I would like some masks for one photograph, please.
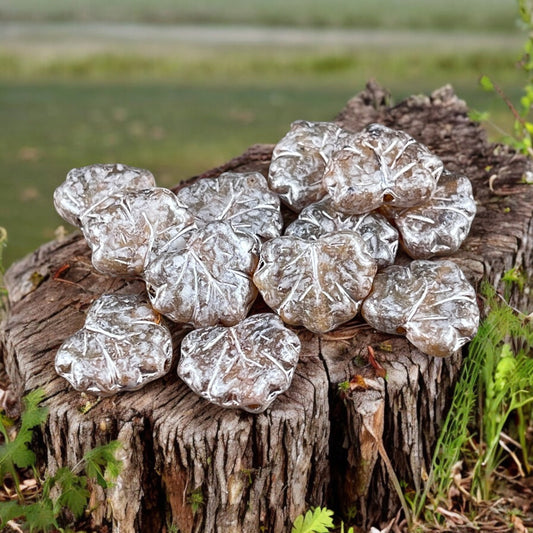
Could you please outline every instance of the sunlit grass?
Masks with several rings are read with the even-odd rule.
[[[425,82],[444,80],[467,82],[474,85],[477,77],[488,71],[503,84],[512,84],[519,78],[514,64],[518,58],[518,53],[511,50],[485,52],[467,50],[461,53],[440,52],[432,50],[406,49],[373,50],[369,48],[354,50],[328,48],[323,51],[271,46],[266,48],[249,50],[243,47],[176,47],[172,53],[157,55],[109,51],[98,53],[65,54],[42,56],[0,48],[0,80],[55,80],[136,81],[157,80],[206,83],[225,83],[253,85],[277,84],[301,86],[306,83],[317,85],[327,85],[358,81],[377,76],[385,82],[412,83],[414,90],[421,79]]]

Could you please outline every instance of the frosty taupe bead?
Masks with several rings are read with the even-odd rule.
[[[177,251],[161,254],[145,269],[144,277],[153,307],[176,322],[202,327],[220,324],[233,325],[244,319],[257,295],[257,290],[253,284],[251,277],[258,261],[257,240],[248,233],[236,233],[228,222],[212,222],[194,233],[189,240],[186,247]]]
[[[176,193],[181,204],[187,207],[194,215],[198,226],[202,227],[209,222],[218,221],[229,221],[235,229],[256,235],[263,239],[270,239],[280,235],[283,222],[281,214],[279,197],[268,188],[267,180],[259,172],[239,173],[226,172],[217,178],[210,178],[201,179],[192,184],[181,189]]]
[[[284,236],[267,242],[262,246],[259,266],[254,275],[254,282],[267,304],[280,315],[284,322],[294,325],[302,325],[315,333],[324,333],[353,318],[358,312],[361,301],[371,289],[372,281],[378,267],[368,252],[365,243],[357,233],[350,231],[342,231],[337,233],[328,233],[313,241],[305,241],[296,237]]]
[[[73,169],[68,172],[66,179],[54,192],[54,205],[59,215],[66,221],[75,226],[80,227],[80,218],[85,211],[110,195],[120,191],[150,188],[156,185],[154,177],[150,171],[121,164],[95,164]]]
[[[152,188],[136,191],[129,191],[109,196],[85,212],[81,218],[84,236],[92,251],[92,263],[97,270],[108,275],[123,276],[142,275],[147,264],[155,257],[169,250],[183,247],[191,231],[195,228],[193,215],[180,205],[175,195],[170,190],[162,188]]]
[[[402,246],[409,255],[416,259],[426,259],[436,255],[448,255],[458,250],[470,231],[471,225],[476,213],[476,206],[470,181],[465,176],[445,171],[441,176],[434,194],[429,200],[414,207],[402,209],[389,209],[391,217],[400,232]]]
[[[278,143],[274,149],[268,175],[268,181],[270,188],[278,194],[283,202],[294,211],[298,212],[308,205],[321,199],[326,193],[326,188],[322,181],[324,170],[333,152],[340,148],[349,134],[333,123],[323,122],[296,121],[291,125],[291,129]]]
[[[378,267],[384,267],[394,263],[398,247],[398,232],[387,220],[383,215],[375,212],[361,215],[346,215],[335,210],[330,197],[326,196],[323,200],[310,205],[302,210],[297,219],[286,228],[285,234],[301,238],[314,240],[326,233],[331,233],[341,231],[354,231],[361,235],[367,246],[369,254],[376,260]]]
[[[469,284],[460,268],[454,262],[442,260],[438,261],[414,260],[407,266],[395,265],[388,267],[376,275],[371,293],[364,301],[361,312],[365,320],[377,330],[393,334],[405,334],[408,340],[423,352],[429,355],[445,357],[452,354],[474,337],[479,323],[479,310],[474,288]]]
[[[172,358],[172,343],[170,331],[161,321],[161,315],[152,309],[144,297],[137,295],[103,295],[93,303],[88,312],[84,327],[65,341],[56,354],[55,367],[58,374],[68,380],[76,390],[105,396],[125,390],[135,390],[168,373]]]
[[[359,134],[352,136],[352,143],[333,154],[324,172],[324,185],[332,199],[335,208],[348,214],[358,214],[370,212],[384,205],[407,207],[416,205],[429,199],[435,190],[437,181],[443,169],[443,163],[423,145],[404,132],[390,129],[379,124],[372,124]]]
[[[249,317],[233,327],[216,326],[198,329],[191,332],[183,339],[181,346],[181,356],[178,367],[178,374],[193,391],[214,404],[228,408],[240,408],[252,413],[259,413],[268,408],[278,395],[284,392],[290,386],[299,357],[301,346],[298,336],[284,325],[278,317],[271,313],[263,313]]]

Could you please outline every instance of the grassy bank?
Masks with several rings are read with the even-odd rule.
[[[384,83],[410,85],[415,92],[418,87],[448,82],[475,86],[477,78],[483,73],[489,72],[504,84],[513,85],[519,81],[514,64],[518,54],[513,50],[483,52],[466,50],[459,54],[409,48],[398,51],[392,42],[390,50],[340,50],[310,51],[273,46],[258,51],[229,46],[221,48],[177,47],[164,56],[113,50],[64,54],[51,53],[47,55],[0,48],[0,81],[23,80],[27,81],[62,80],[118,82],[170,81],[204,84],[229,84],[255,86],[274,85],[301,86],[353,84],[372,77],[383,79]]]

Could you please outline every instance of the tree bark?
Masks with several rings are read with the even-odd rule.
[[[299,330],[304,350],[292,385],[265,413],[258,415],[220,409],[195,396],[177,377],[174,368],[168,376],[132,393],[125,393],[98,401],[74,391],[54,372],[53,361],[60,343],[83,325],[86,308],[102,293],[144,291],[143,282],[113,279],[97,273],[91,266],[89,250],[78,232],[63,240],[48,243],[11,267],[4,277],[9,294],[9,308],[0,326],[0,343],[12,389],[18,397],[37,387],[45,388],[50,415],[41,435],[39,451],[49,471],[76,464],[87,450],[113,439],[120,439],[123,469],[114,487],[105,491],[93,486],[94,510],[90,516],[95,529],[107,526],[116,532],[164,532],[173,525],[183,532],[289,532],[292,520],[310,506],[328,505],[366,528],[382,523],[398,513],[398,499],[391,483],[391,475],[417,489],[421,486],[462,360],[461,352],[445,359],[427,357],[402,338],[378,333],[357,320],[329,334],[319,336]],[[453,258],[475,285],[484,277],[498,287],[504,272],[516,266],[527,272],[533,260],[532,186],[523,183],[533,170],[530,160],[501,145],[489,144],[481,127],[468,119],[466,106],[447,86],[428,96],[413,96],[394,107],[384,89],[372,83],[349,102],[336,120],[347,129],[356,131],[373,121],[407,131],[440,156],[448,169],[465,173],[472,180],[479,209],[470,236]],[[216,176],[225,171],[268,170],[272,145],[254,145],[243,155],[194,179]],[[338,383],[359,374],[362,386],[346,397],[339,394]],[[367,346],[373,347],[388,376],[386,381],[366,362]],[[524,309],[531,305],[529,286],[524,290],[512,289],[511,303]],[[173,333],[176,354],[184,331],[174,325]]]

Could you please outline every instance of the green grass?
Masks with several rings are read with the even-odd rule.
[[[193,0],[112,0],[45,0],[0,0],[0,20],[75,20],[86,21],[95,20],[170,23],[206,23],[223,24],[227,23],[295,26],[377,28],[422,28],[493,31],[513,31],[516,15],[515,0],[448,0],[444,2],[436,0],[329,0],[268,0]]]
[[[377,76],[393,83],[408,83],[415,89],[421,80],[425,82],[444,80],[473,84],[481,73],[489,72],[503,83],[513,84],[518,78],[514,64],[519,53],[509,50],[484,52],[467,50],[457,53],[428,50],[423,51],[414,48],[383,50],[362,49],[358,50],[334,49],[310,51],[272,46],[257,51],[232,46],[193,48],[186,46],[174,48],[169,54],[146,55],[124,51],[82,52],[68,56],[51,53],[43,57],[24,52],[0,49],[0,60],[3,67],[0,71],[0,80],[59,80],[136,81],[153,80],[202,83],[201,84],[223,83],[255,85],[274,84],[301,86],[305,83],[315,85],[350,83]]]

